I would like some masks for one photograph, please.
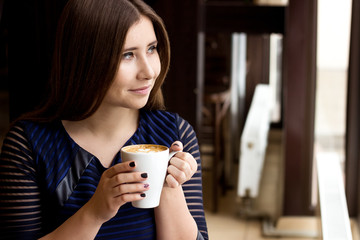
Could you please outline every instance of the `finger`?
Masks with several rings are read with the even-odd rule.
[[[191,168],[194,174],[198,169],[198,163],[194,157],[190,154],[191,158],[189,158],[188,163],[189,163]]]
[[[110,179],[109,184],[111,187],[115,187],[121,184],[141,182],[146,180],[148,176],[147,173],[139,172],[130,172],[128,173],[120,173],[114,176]]]
[[[171,164],[168,168],[168,173],[179,183],[177,184],[181,184],[187,181],[190,177],[188,177],[189,171],[185,172],[180,170],[174,166],[172,165]]]
[[[175,141],[171,146],[170,148],[170,152],[177,151],[182,151],[183,149],[183,145],[180,141]]]
[[[172,175],[168,174],[166,177],[166,182],[169,187],[174,188],[178,187],[179,185],[179,184],[176,180]]]
[[[121,195],[118,196],[114,199],[118,200],[119,203],[117,204],[122,205],[124,203],[128,202],[132,202],[135,201],[140,200],[146,197],[146,193],[142,193],[142,192],[140,193],[128,193]]]
[[[198,168],[198,164],[194,157],[189,153],[184,153],[186,154],[184,158],[183,159],[189,164],[192,171],[194,173],[196,172]]]
[[[177,169],[186,173],[186,175],[187,175],[191,174],[192,170],[190,165],[186,160],[179,158],[176,156],[177,157],[173,157],[170,161],[170,165],[168,166],[173,166],[177,168]]]
[[[172,164],[174,165],[181,170],[185,170],[189,167],[192,173],[194,173],[197,171],[198,165],[196,161],[193,156],[189,153],[180,152],[182,153],[178,153],[170,160],[170,164]]]
[[[130,184],[121,184],[114,188],[113,189],[113,195],[116,197],[126,194],[142,193],[145,191],[149,190],[150,187],[148,183],[134,183]]]
[[[112,178],[114,176],[120,173],[129,172],[136,168],[136,163],[133,161],[127,161],[129,162],[125,162],[119,163],[106,170],[104,173],[106,177]]]

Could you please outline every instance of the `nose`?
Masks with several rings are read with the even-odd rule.
[[[154,67],[152,63],[151,59],[147,58],[148,57],[145,57],[141,58],[141,61],[139,61],[139,70],[138,75],[139,79],[146,80],[150,80],[155,78],[155,72]]]

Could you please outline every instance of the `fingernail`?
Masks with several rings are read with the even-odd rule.
[[[145,185],[144,183],[144,188],[148,188],[149,186],[150,185],[146,183]]]
[[[146,194],[145,193],[141,193],[140,196],[142,197],[146,197]]]
[[[135,162],[130,162],[129,165],[131,167],[135,167]]]
[[[142,173],[141,176],[143,178],[147,178],[148,177],[147,173]]]

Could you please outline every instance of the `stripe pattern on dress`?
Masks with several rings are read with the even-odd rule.
[[[25,121],[18,123],[13,127],[5,139],[0,159],[0,229],[3,236],[14,239],[34,239],[53,230],[72,215],[88,201],[94,193],[101,176],[105,169],[96,157],[87,152],[75,143],[66,132],[61,123],[42,124]],[[189,209],[198,225],[199,230],[204,239],[208,239],[207,230],[202,202],[202,187],[200,154],[195,132],[190,124],[176,114],[163,111],[145,111],[141,110],[138,129],[125,145],[151,143],[164,145],[169,147],[174,141],[179,140],[184,144],[184,151],[190,152],[198,163],[198,170],[190,180],[182,185]],[[156,239],[156,233],[154,213],[153,209],[136,209],[128,203],[120,208],[117,215],[101,227],[96,239]],[[121,162],[119,152],[114,159],[114,164]]]

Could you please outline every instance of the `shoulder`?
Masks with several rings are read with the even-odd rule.
[[[156,126],[162,128],[177,128],[177,124],[176,124],[178,116],[177,114],[162,110],[142,110],[141,113],[141,121],[142,121],[148,125]]]
[[[170,125],[174,125],[173,124],[179,127],[181,125],[190,125],[188,122],[177,113],[167,111],[163,110],[142,110],[141,113],[142,117],[146,119],[157,119],[166,122],[170,123]]]
[[[57,141],[62,139],[66,140],[66,135],[63,129],[60,121],[56,121],[47,123],[43,123],[29,120],[20,120],[13,123],[11,126],[7,135],[7,139],[16,139],[25,144],[33,151],[36,149],[44,149],[44,146],[48,146]]]
[[[189,129],[193,130],[193,128],[191,124],[177,113],[161,110],[142,110],[141,113],[141,117],[145,122],[146,120],[147,124],[152,123],[159,124],[167,127],[168,128],[173,128],[178,130],[181,131],[189,130]]]
[[[164,141],[170,143],[177,140],[181,141],[184,145],[184,150],[193,154],[198,152],[198,148],[197,137],[195,132],[191,124],[186,120],[179,115],[179,114],[167,111],[161,110],[150,111],[146,110],[141,110],[141,119],[140,124],[142,129],[145,129],[145,132],[150,133],[147,135],[152,135],[156,136],[160,139],[166,139],[169,141]]]
[[[177,118],[178,114],[170,112],[163,110],[141,110],[141,113],[142,117],[149,118],[156,118],[164,120],[173,120]]]
[[[27,139],[29,139],[31,135],[33,127],[36,124],[30,121],[22,120],[20,120],[12,123],[11,123],[10,127],[6,135],[6,137],[4,141],[11,140],[20,140],[27,141]]]
[[[22,132],[22,135],[28,136],[30,138],[36,138],[36,136],[42,133],[47,132],[57,131],[60,129],[61,125],[60,123],[56,122],[45,123],[41,123],[29,120],[20,120],[11,124],[11,126],[9,132]]]
[[[154,111],[145,111],[147,115],[148,113],[149,118],[151,118],[163,121],[168,127],[174,127],[182,135],[186,132],[194,132],[194,128],[193,127],[187,120],[182,117],[177,113],[161,110],[156,110]]]

